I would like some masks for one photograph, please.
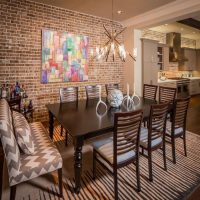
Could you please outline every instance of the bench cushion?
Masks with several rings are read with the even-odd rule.
[[[34,141],[35,147],[35,151],[34,155],[25,155],[21,156],[21,161],[20,174],[12,180],[11,186],[34,178],[39,176],[56,170],[62,168],[62,159],[60,154],[56,147],[51,140],[48,135],[46,130],[40,122],[36,122],[34,123],[29,124],[31,129],[32,135]]]
[[[13,125],[14,123],[15,134],[17,142],[21,149],[24,154],[30,155],[34,154],[34,144],[32,136],[30,127],[27,121],[23,115],[21,113],[13,111]]]
[[[0,102],[0,136],[3,148],[9,174],[9,182],[19,174],[20,166],[20,152],[14,135],[12,123],[12,117],[10,109],[8,104],[6,100],[5,99],[1,99]]]

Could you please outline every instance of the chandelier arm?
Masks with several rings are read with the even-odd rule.
[[[110,42],[110,40],[108,40],[103,46],[103,48],[107,46]]]
[[[115,35],[115,38],[123,32],[125,31],[126,27],[124,28],[119,32]]]
[[[119,41],[115,38],[114,37],[114,41],[120,46],[121,45]]]
[[[110,37],[111,39],[112,37],[112,36],[109,32],[105,26],[104,24],[103,26],[104,28],[107,33]]]
[[[107,33],[107,32],[104,32],[106,36],[110,39],[113,37],[111,36],[108,34]]]
[[[136,61],[135,57],[134,57],[128,52],[127,52],[130,57],[135,61]]]

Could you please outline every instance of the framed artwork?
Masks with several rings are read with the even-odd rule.
[[[74,82],[83,81],[88,81],[88,64],[89,60],[88,55],[89,38],[86,36],[70,34],[71,33],[54,31],[44,29],[42,32],[42,68],[41,81],[42,83],[63,82],[67,82],[76,81]]]

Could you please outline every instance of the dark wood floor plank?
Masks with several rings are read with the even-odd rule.
[[[197,96],[193,96],[191,99],[188,112],[187,121],[187,130],[195,133],[200,135],[200,95],[195,95]],[[188,199],[189,200],[196,200],[200,198],[200,184],[197,188],[191,195]]]
[[[191,99],[188,111],[187,120],[187,128],[186,128],[187,130],[200,135],[200,95],[195,95],[197,96],[193,96]]]

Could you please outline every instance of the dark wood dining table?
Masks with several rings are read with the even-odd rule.
[[[49,133],[51,138],[53,138],[54,120],[55,117],[58,121],[67,131],[73,138],[74,150],[75,150],[74,155],[75,184],[75,192],[79,194],[81,183],[82,156],[82,149],[85,140],[98,136],[102,134],[105,134],[113,130],[114,126],[114,112],[125,112],[133,110],[137,110],[142,109],[143,111],[143,120],[145,121],[149,118],[150,112],[150,106],[155,103],[155,101],[142,98],[141,97],[139,102],[131,108],[127,109],[124,105],[119,108],[111,108],[107,102],[108,108],[106,113],[105,109],[102,105],[97,111],[96,106],[99,99],[87,100],[80,100],[76,102],[62,103],[58,103],[50,104],[46,105],[49,113]],[[105,103],[107,99],[103,99]]]

